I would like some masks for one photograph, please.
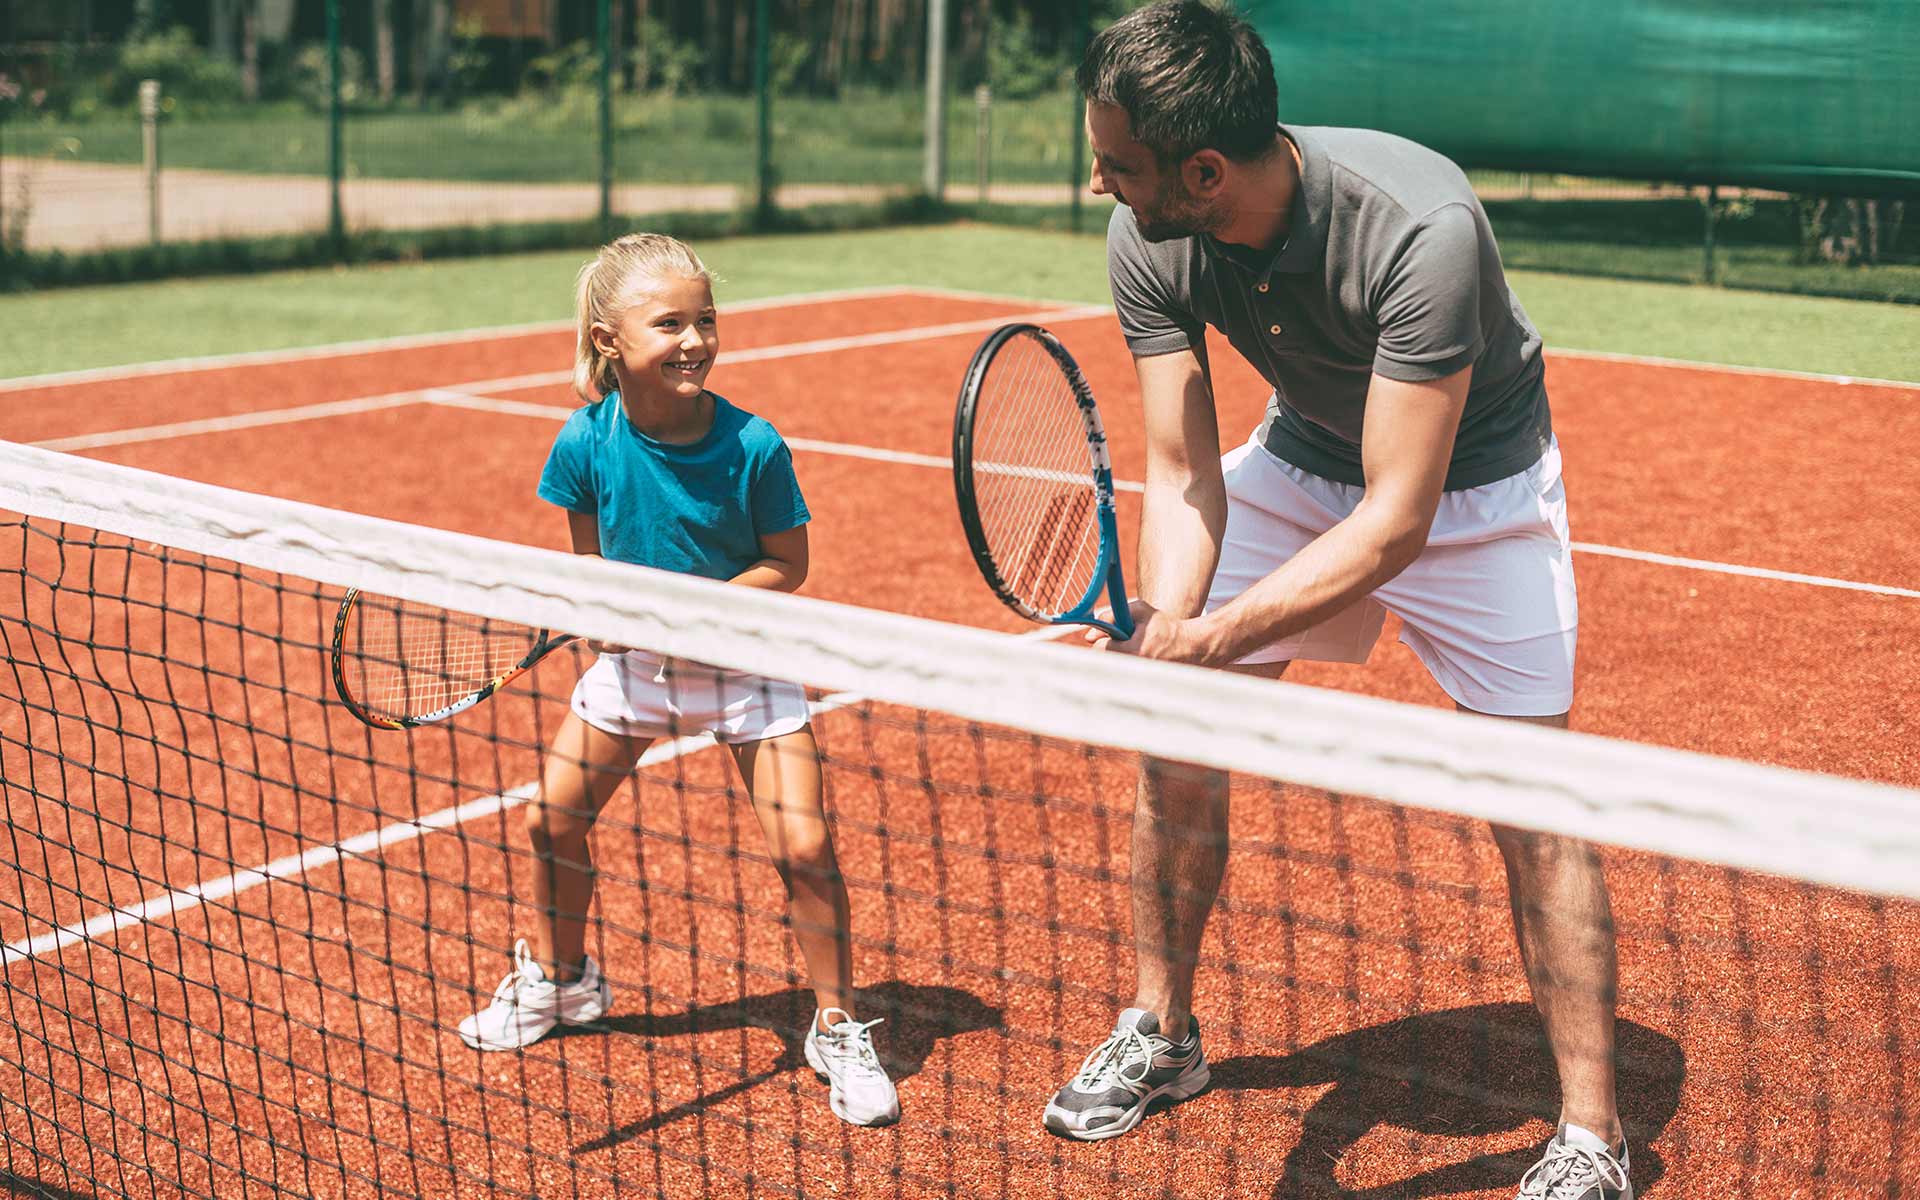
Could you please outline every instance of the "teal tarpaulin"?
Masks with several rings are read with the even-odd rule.
[[[1467,166],[1728,184],[1841,194],[1920,193],[1920,0],[1358,0],[1337,4],[1284,0],[1239,0],[1273,52],[1283,122],[1378,127],[1421,141]]]

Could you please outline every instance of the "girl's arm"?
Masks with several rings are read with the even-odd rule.
[[[593,513],[576,511],[569,509],[567,513],[573,553],[599,557],[601,553],[597,516]]]
[[[729,581],[735,584],[791,592],[799,588],[807,576],[809,564],[807,525],[803,524],[784,531],[758,536],[762,557]]]

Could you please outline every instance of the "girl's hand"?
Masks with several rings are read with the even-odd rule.
[[[633,648],[622,645],[589,639],[586,644],[590,651],[599,655],[616,655],[628,653]]]

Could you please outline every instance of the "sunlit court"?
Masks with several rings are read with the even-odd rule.
[[[1770,230],[1829,168],[1790,125],[1772,161],[1740,140],[1757,102],[1691,134],[1725,150],[1719,181],[1586,121],[1531,171],[1492,121],[1441,149],[1502,252],[1471,291],[1484,321],[1537,329],[1563,538],[1544,551],[1577,582],[1578,645],[1567,730],[1482,715],[1436,643],[1471,639],[1520,583],[1465,593],[1456,627],[1388,602],[1379,635],[1345,660],[1302,652],[1281,681],[1179,661],[1161,611],[1211,476],[1166,486],[1178,459],[1226,455],[1222,564],[1257,506],[1236,463],[1271,454],[1291,380],[1344,368],[1315,266],[1287,274],[1317,228],[1328,269],[1371,271],[1334,126],[1431,129],[1391,92],[1330,79],[1405,66],[1379,15],[1211,5],[1259,34],[1279,82],[1279,156],[1218,159],[1227,182],[1127,184],[1147,125],[1081,124],[1102,29],[1148,27],[1139,4],[148,4],[114,15],[13,14],[0,88],[8,173],[40,182],[0,296],[0,1190],[77,1197],[1920,1197],[1920,438],[1911,154],[1863,120],[1846,184],[1818,218],[1874,221],[1872,261],[1789,250]],[[89,172],[134,169],[141,95],[125,73],[180,55],[201,74],[170,74],[168,229],[145,227],[147,196],[79,193]],[[1243,299],[1129,288],[1106,230],[1164,219],[1189,239],[1200,268],[1253,271]],[[1391,502],[1406,444],[1378,434],[1450,385],[1375,359],[1351,531]],[[1420,550],[1447,552],[1451,520],[1499,493],[1439,480],[1483,442],[1495,333],[1477,325]],[[1274,167],[1294,217],[1257,263],[1232,243],[1252,161]],[[1712,13],[1667,14],[1680,88],[1731,36]],[[874,130],[868,169],[817,126],[883,96],[913,112]],[[328,200],[325,139],[300,146],[219,123],[300,121],[346,134]],[[1598,911],[1527,880],[1579,858],[1605,880]],[[1177,923],[1203,922],[1189,988],[1158,983]],[[214,199],[233,185],[318,188],[313,209]],[[1206,381],[1189,405],[1151,364],[1191,353]],[[1606,40],[1620,32],[1560,4],[1535,20]],[[1162,270],[1190,242],[1143,240],[1126,270]],[[1387,302],[1372,319],[1383,345],[1426,326]],[[1575,914],[1576,952],[1550,944],[1540,909]],[[706,145],[681,147],[671,112],[702,106]],[[1559,971],[1575,952],[1612,955],[1604,983]],[[715,529],[744,523],[748,547],[724,559]],[[647,153],[688,155],[679,169],[637,165]]]

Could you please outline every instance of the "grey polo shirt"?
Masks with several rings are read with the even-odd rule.
[[[1364,484],[1359,447],[1370,375],[1415,382],[1437,380],[1472,365],[1470,388],[1444,486],[1448,491],[1477,486],[1523,471],[1542,457],[1552,435],[1539,335],[1507,286],[1490,224],[1462,171],[1444,156],[1398,136],[1358,128],[1280,127],[1301,153],[1302,175],[1287,239],[1278,252],[1259,253],[1202,235],[1153,244],[1141,238],[1131,208],[1117,207],[1107,235],[1111,289],[1126,341],[1138,358],[1194,348],[1205,358],[1204,327],[1211,324],[1275,388],[1260,437],[1282,460],[1339,483]]]

